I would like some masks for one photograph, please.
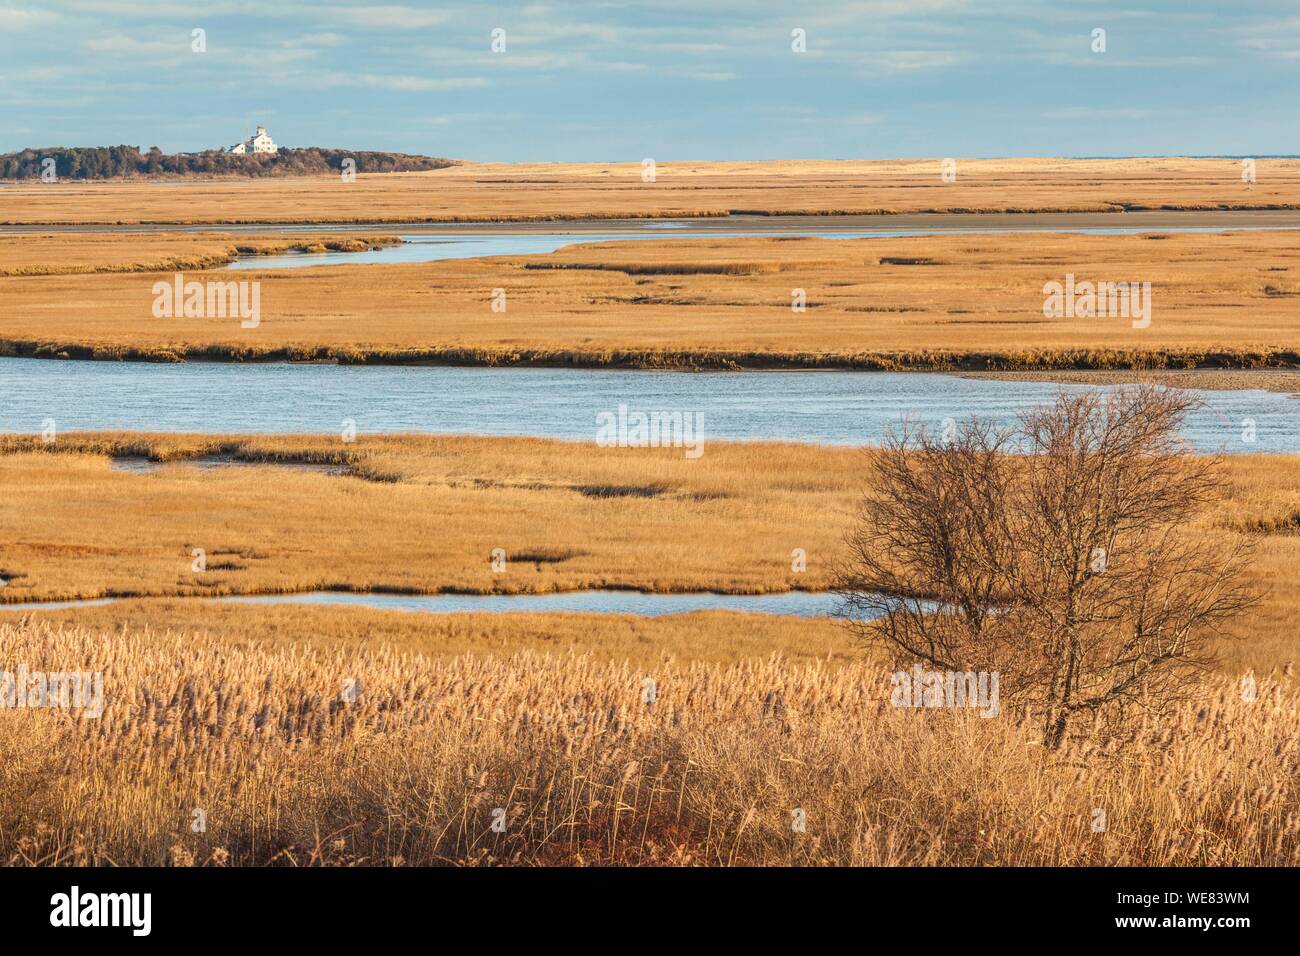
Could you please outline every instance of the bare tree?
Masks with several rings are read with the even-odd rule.
[[[1074,717],[1117,718],[1133,705],[1157,709],[1186,694],[1209,659],[1205,644],[1216,626],[1256,601],[1242,574],[1251,550],[1246,538],[1208,538],[1188,527],[1192,518],[1225,490],[1220,458],[1189,454],[1178,433],[1192,400],[1174,391],[1144,385],[1105,393],[1060,394],[1054,405],[1026,414],[1017,427],[997,428],[979,421],[968,422],[946,443],[919,427],[894,431],[873,458],[873,480],[836,581],[845,620],[862,638],[883,643],[898,661],[921,662],[942,670],[998,672],[1004,700],[1027,708],[1041,719],[1045,743],[1059,748]]]

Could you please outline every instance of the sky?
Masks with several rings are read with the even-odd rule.
[[[192,3],[163,0],[0,0],[0,153],[30,147],[127,144],[173,152],[229,146],[261,122],[280,145],[387,150],[483,161],[613,161],[935,157],[1300,154],[1300,0],[1098,2],[1094,0],[863,0],[856,2],[777,3],[760,0],[658,0],[654,2],[373,4],[268,0]],[[504,49],[493,51],[493,31],[504,31]]]

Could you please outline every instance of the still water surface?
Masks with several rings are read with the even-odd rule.
[[[1100,387],[982,379],[923,373],[808,372],[677,372],[596,370],[203,363],[157,364],[0,358],[0,432],[37,433],[52,419],[58,431],[123,430],[216,433],[335,433],[354,420],[358,434],[403,432],[531,436],[595,442],[600,413],[667,411],[701,416],[705,442],[721,440],[773,440],[833,444],[878,444],[888,429],[906,418],[940,428],[945,420],[975,415],[1007,423],[1023,410],[1052,400],[1056,392]],[[1204,391],[1195,393],[1204,405],[1190,416],[1185,435],[1200,451],[1253,452],[1300,452],[1300,404],[1288,394],[1252,390]]]
[[[212,599],[205,598],[183,599],[207,603],[351,605],[376,609],[440,614],[472,612],[579,612],[635,615],[652,617],[703,610],[728,610],[801,617],[830,616],[839,601],[835,595],[823,592],[787,592],[757,595],[734,595],[706,592],[655,594],[616,590],[588,590],[562,593],[511,595],[405,595],[324,591],[284,595],[235,596]],[[112,599],[0,605],[0,611],[52,610],[112,604]]]
[[[645,226],[641,231],[627,231],[602,234],[565,232],[547,233],[440,235],[402,235],[403,243],[362,252],[293,253],[281,255],[241,257],[224,268],[232,270],[261,270],[346,265],[417,263],[495,256],[549,254],[567,245],[621,241],[677,239],[717,239],[790,236],[836,239],[887,238],[934,235],[935,229],[784,232],[777,230],[721,232],[701,229],[685,222],[673,222]],[[1153,230],[1149,227],[1075,227],[1066,228],[942,229],[942,235],[972,235],[1011,234],[1048,231],[1104,235],[1121,235],[1157,231],[1161,233],[1208,232],[1228,231],[1221,227],[1177,227]]]

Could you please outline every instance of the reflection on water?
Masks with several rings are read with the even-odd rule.
[[[590,590],[564,593],[509,595],[470,595],[456,594],[410,595],[327,591],[282,595],[233,596],[218,598],[185,598],[203,603],[352,605],[376,609],[440,614],[475,612],[577,612],[637,615],[651,617],[707,610],[726,610],[801,617],[831,616],[839,598],[826,592],[787,592],[757,595],[733,595],[710,592],[651,594],[618,590]],[[54,610],[112,604],[112,599],[0,605],[0,611]]]
[[[110,605],[114,603],[114,599],[103,599],[65,601],[0,604],[0,612],[9,611],[59,610]]]
[[[831,615],[838,600],[835,595],[823,592],[787,592],[757,595],[735,595],[706,592],[655,594],[618,590],[589,590],[563,593],[516,595],[473,595],[451,594],[423,595],[359,594],[347,592],[314,592],[294,595],[234,597],[226,599],[234,603],[275,604],[279,603],[346,604],[394,610],[440,613],[475,612],[582,612],[658,616],[704,610],[729,610],[803,617]]]
[[[936,235],[935,229],[835,231],[713,231],[700,229],[684,222],[666,222],[645,225],[642,230],[606,233],[585,233],[563,232],[549,233],[438,235],[402,235],[403,243],[361,252],[296,253],[264,256],[243,256],[224,268],[232,270],[258,270],[347,265],[416,263],[496,256],[549,254],[567,245],[622,241],[678,239],[715,239],[795,236],[833,239],[894,238]],[[1106,235],[1121,235],[1157,231],[1161,233],[1224,232],[1224,227],[1176,227],[1153,230],[1149,227],[1058,227],[1051,228],[969,229],[942,229],[942,235],[1014,234],[1046,231]]]
[[[399,432],[532,436],[595,442],[598,415],[617,415],[620,404],[634,410],[701,414],[706,456],[709,442],[723,440],[771,440],[854,445],[879,443],[887,429],[906,418],[936,426],[973,415],[1007,423],[1025,409],[1051,401],[1058,389],[1070,391],[1098,386],[962,378],[940,374],[839,372],[676,372],[522,368],[473,368],[211,363],[151,364],[0,358],[0,431],[37,433],[52,419],[61,433],[78,430],[168,431],[215,434],[340,433],[345,419],[355,421],[358,435]],[[1203,405],[1190,416],[1185,434],[1199,450],[1234,452],[1300,452],[1300,409],[1289,395],[1255,390],[1196,392]]]

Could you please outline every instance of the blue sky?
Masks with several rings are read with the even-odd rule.
[[[1074,0],[876,0],[812,3],[730,2],[381,4],[320,2],[0,1],[0,152],[28,146],[128,144],[190,151],[235,143],[251,125],[262,121],[281,145],[395,150],[478,160],[527,161],[923,157],[946,156],[1209,154],[1300,154],[1300,4],[1297,0],[1097,2]],[[191,30],[206,30],[207,52],[192,52]],[[791,50],[793,29],[806,31],[806,53]],[[1094,28],[1106,30],[1106,52],[1092,52]],[[505,29],[506,51],[491,52],[491,33]]]

